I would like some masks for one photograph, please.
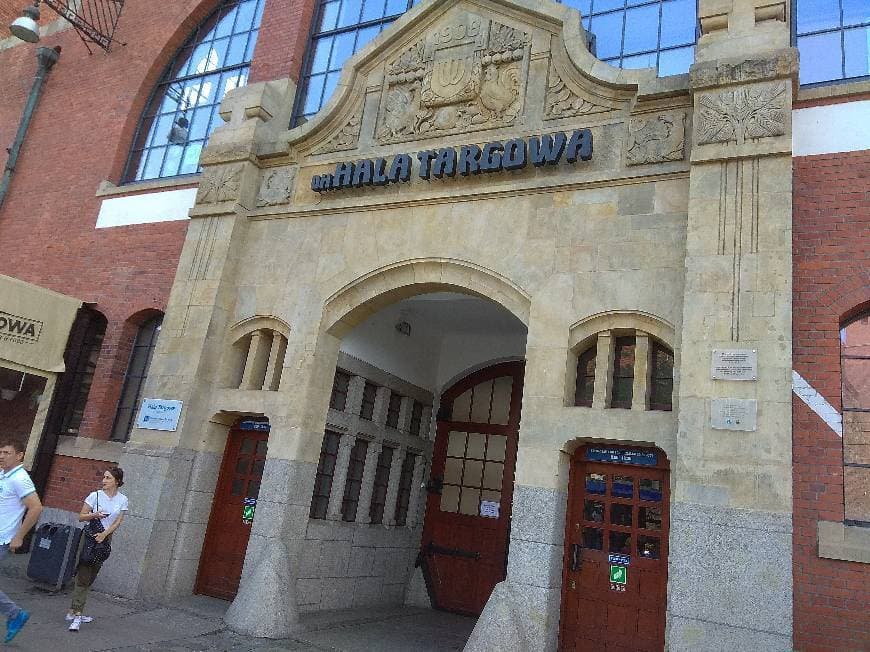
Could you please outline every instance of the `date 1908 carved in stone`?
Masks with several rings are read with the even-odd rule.
[[[698,97],[697,138],[699,144],[723,143],[735,141],[741,146],[748,139],[753,139],[783,135],[786,127],[786,101],[787,97],[785,83],[780,82],[745,88],[703,94]]]

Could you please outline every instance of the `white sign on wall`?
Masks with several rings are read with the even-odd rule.
[[[136,424],[138,428],[166,431],[176,431],[182,408],[182,401],[145,398],[142,402]]]
[[[492,518],[499,518],[500,502],[483,500],[480,503],[480,516]]]
[[[711,378],[715,380],[729,380],[752,381],[757,380],[757,349],[716,349],[712,351]]]
[[[711,427],[715,429],[745,431],[755,431],[757,427],[757,401],[753,399],[719,398],[714,398],[711,402]]]

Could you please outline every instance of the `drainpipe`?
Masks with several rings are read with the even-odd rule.
[[[1,209],[17,163],[20,150],[28,130],[31,119],[39,100],[48,73],[59,58],[61,48],[58,46],[54,48],[42,47],[37,48],[37,55],[38,67],[22,117],[13,143],[8,150],[9,155],[0,184],[0,207]]]

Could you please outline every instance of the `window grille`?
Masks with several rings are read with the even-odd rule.
[[[138,329],[129,361],[111,435],[111,439],[118,441],[124,441],[128,439],[133,426],[140,398],[156,345],[162,322],[162,316],[157,316],[143,322]]]
[[[355,521],[357,513],[366,456],[368,448],[368,441],[361,439],[357,439],[351,451],[348,468],[342,505],[342,520],[349,522]]]
[[[335,466],[340,439],[340,435],[332,431],[326,431],[323,442],[315,480],[315,484],[310,511],[310,518],[326,519],[335,470]]]
[[[343,412],[346,408],[348,389],[351,375],[338,369],[335,374],[330,400],[330,408]]]
[[[388,407],[386,421],[386,426],[390,428],[397,429],[400,415],[402,396],[391,391]]]
[[[265,0],[224,0],[191,34],[187,41],[177,52],[155,88],[139,123],[124,177],[128,182],[190,174],[198,172],[200,154],[210,135],[223,122],[217,113],[220,103],[227,91],[246,85]]]
[[[421,402],[415,400],[413,403],[409,426],[409,434],[415,437],[419,437],[421,432],[423,405]]]
[[[650,389],[649,410],[672,411],[673,379],[674,357],[673,352],[659,342],[653,341],[651,349]]]
[[[394,449],[384,445],[379,455],[374,480],[374,486],[370,506],[370,523],[375,524],[383,523],[383,519],[391,467],[394,454]]]
[[[578,357],[577,372],[575,390],[575,406],[592,407],[594,390],[595,372],[595,368],[597,352],[597,345],[595,344],[588,348]]]
[[[360,418],[372,421],[377,390],[377,386],[369,382],[365,382],[360,410]]]

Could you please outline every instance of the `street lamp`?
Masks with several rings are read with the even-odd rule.
[[[39,31],[38,22],[40,18],[40,12],[37,4],[26,7],[22,13],[23,15],[13,21],[10,26],[10,30],[13,35],[22,40],[33,44],[39,40]]]

